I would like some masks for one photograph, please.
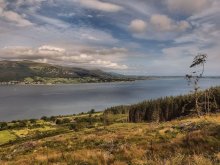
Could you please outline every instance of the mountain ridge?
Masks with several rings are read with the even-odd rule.
[[[98,69],[90,69],[92,70],[82,68],[74,67],[69,67],[50,64],[36,62],[24,60],[25,61],[11,61],[3,60],[5,61],[0,61],[0,82],[8,82],[12,81],[30,83],[36,82],[39,83],[56,83],[59,78],[58,83],[63,83],[86,82],[101,82],[124,81],[131,81],[142,78],[140,77],[128,76],[117,74],[108,73]]]

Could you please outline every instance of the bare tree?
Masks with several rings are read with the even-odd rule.
[[[207,59],[207,55],[205,54],[198,54],[194,59],[191,65],[190,66],[191,69],[193,69],[192,73],[186,75],[186,79],[188,80],[189,85],[191,85],[193,86],[193,90],[195,101],[195,110],[199,117],[201,114],[201,108],[199,104],[199,96],[200,98],[199,89],[200,89],[199,82],[200,80],[203,76],[205,69],[205,64]]]

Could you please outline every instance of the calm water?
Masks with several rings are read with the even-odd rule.
[[[96,110],[102,110],[108,107],[116,105],[137,103],[146,99],[151,99],[166,96],[183,94],[190,92],[190,88],[183,78],[164,79],[148,80],[132,82],[114,83],[92,84],[59,85],[49,86],[44,85],[34,86],[0,86],[0,121],[6,121],[31,118],[39,118],[45,115],[46,116],[72,114],[82,112],[86,112],[93,108]],[[220,85],[220,79],[204,79],[201,83],[202,88],[207,88],[207,87]]]

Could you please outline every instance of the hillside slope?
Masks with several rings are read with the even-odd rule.
[[[60,66],[42,63],[38,63],[30,61],[0,61],[0,82],[17,81],[27,81],[31,82],[36,81],[40,82],[43,81],[42,78],[49,80],[57,78],[64,79],[62,80],[69,79],[85,79],[93,81],[102,81],[100,82],[107,81],[125,81],[134,80],[134,78],[128,77],[121,75],[116,75],[109,73],[104,72],[100,70],[91,70],[79,68],[67,67]]]
[[[0,164],[6,165],[11,164],[71,164],[82,165],[86,164],[91,165],[106,165],[110,164],[117,165],[124,165],[128,164],[137,165],[147,164],[154,165],[169,165],[173,164],[178,165],[216,165],[220,163],[220,114],[213,114],[209,116],[204,116],[200,118],[194,117],[186,117],[163,123],[125,123],[126,116],[112,115],[108,116],[109,123],[106,127],[99,123],[99,119],[103,117],[101,112],[94,114],[86,114],[74,116],[59,117],[59,120],[77,120],[78,124],[87,126],[83,128],[77,128],[72,125],[70,130],[68,124],[63,123],[55,124],[50,121],[36,121],[37,125],[30,124],[26,127],[13,130],[12,128],[7,134],[7,130],[0,131],[0,135],[8,139],[10,133],[19,137],[24,140],[19,140],[0,147]]]

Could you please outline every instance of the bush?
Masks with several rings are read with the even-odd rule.
[[[68,118],[64,118],[62,121],[63,124],[66,124],[71,122],[72,121]]]
[[[85,128],[88,128],[89,127],[87,123],[71,123],[69,126],[70,129],[75,131],[79,131]]]
[[[57,119],[56,122],[57,125],[63,124],[67,124],[71,122],[72,121],[68,118],[63,118],[65,119]]]
[[[95,113],[95,109],[91,109],[88,113],[90,114],[94,114]]]
[[[7,129],[8,128],[8,124],[5,122],[0,122],[0,130]]]
[[[27,121],[23,120],[25,121],[21,121],[16,124],[17,126],[18,127],[23,128],[21,127],[26,127],[27,125]]]
[[[42,119],[40,120],[49,121],[49,118],[45,116],[44,116],[40,118]]]
[[[30,119],[30,123],[34,124],[34,122],[35,124],[37,120],[35,119]]]
[[[87,117],[75,118],[75,121],[79,122],[77,123],[82,123],[80,122],[84,123],[82,122],[93,124],[91,123],[100,122],[102,121],[98,118],[92,117],[93,116],[89,116]]]
[[[53,122],[57,121],[56,120],[56,117],[55,116],[51,116],[49,120]]]
[[[57,125],[62,124],[62,120],[61,119],[57,119],[56,122]]]
[[[72,123],[71,125],[70,123],[70,129],[75,131],[79,131],[79,129],[76,123]]]

